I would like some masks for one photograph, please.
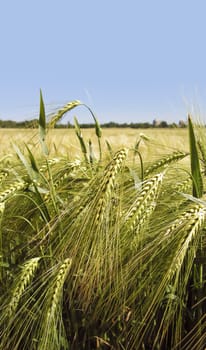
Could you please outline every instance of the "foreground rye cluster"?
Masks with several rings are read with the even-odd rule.
[[[202,129],[195,128],[190,117],[188,121],[190,152],[172,149],[159,159],[144,159],[140,147],[156,147],[155,142],[142,135],[132,149],[116,149],[107,142],[108,152],[102,154],[101,141],[101,130],[97,120],[89,108],[94,121],[99,150],[99,155],[95,157],[92,142],[86,143],[76,118],[75,131],[79,141],[81,158],[77,159],[60,158],[50,159],[46,141],[47,130],[62,118],[65,113],[81,104],[79,100],[69,103],[46,124],[43,99],[41,95],[40,104],[39,131],[42,154],[37,156],[26,146],[22,148],[14,146],[17,161],[7,162],[6,158],[2,159],[0,171],[1,190],[0,197],[1,232],[0,237],[0,350],[40,350],[93,349],[136,350],[165,349],[204,350],[206,342],[206,302],[205,229],[206,207],[204,199],[204,183],[206,159]]]

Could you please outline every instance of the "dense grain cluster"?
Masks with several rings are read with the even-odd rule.
[[[163,177],[165,173],[161,173],[156,175],[152,178],[148,180],[142,185],[142,189],[140,193],[139,193],[135,202],[130,209],[127,215],[126,216],[126,223],[129,224],[131,230],[135,229],[137,234],[141,228],[144,224],[147,219],[151,214],[155,208],[158,195],[159,187],[162,182]]]
[[[125,135],[119,133],[117,145],[112,145],[112,138],[106,141],[108,148],[102,148],[102,131],[92,111],[79,101],[72,101],[58,111],[47,126],[43,100],[41,93],[40,106],[39,129],[40,148],[36,148],[30,143],[23,147],[14,146],[14,157],[1,158],[0,184],[0,350],[82,350],[109,349],[141,350],[166,349],[203,350],[205,346],[206,321],[205,290],[206,271],[204,263],[206,242],[205,237],[206,204],[204,191],[206,155],[202,146],[205,142],[201,133],[201,143],[196,141],[196,128],[189,118],[189,147],[185,147],[185,139],[180,148],[174,147],[174,137],[170,147],[167,135],[165,145],[160,145],[159,137],[153,140],[157,130],[148,130],[149,137],[132,129],[135,146],[126,140]],[[85,138],[79,123],[75,119],[75,131],[79,147],[78,156],[71,150],[64,153],[55,145],[55,156],[49,155],[47,136],[47,127],[51,127],[61,120],[64,114],[80,105],[85,106],[90,112],[95,124],[96,145],[91,136]],[[176,131],[172,129],[173,137]],[[108,131],[112,135],[113,129]]]
[[[128,151],[127,149],[122,149],[116,153],[113,159],[107,166],[104,171],[103,178],[98,191],[98,196],[99,198],[96,207],[96,215],[95,220],[97,225],[100,222],[103,217],[105,206],[106,208],[107,201],[111,194],[111,192],[115,184],[115,178],[119,171],[120,171],[122,164],[125,159],[127,155]]]

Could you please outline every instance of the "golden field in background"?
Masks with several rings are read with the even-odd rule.
[[[188,151],[188,132],[186,128],[181,129],[177,128],[172,129],[168,128],[162,129],[143,129],[121,128],[108,128],[102,129],[102,136],[101,140],[103,152],[107,150],[106,141],[108,141],[114,151],[122,147],[134,148],[134,147],[140,136],[142,134],[149,138],[149,142],[142,141],[141,145],[143,152],[156,155],[163,152],[170,151],[173,149]],[[65,155],[72,158],[82,156],[79,143],[74,129],[52,129],[47,131],[46,142],[49,148],[50,156],[63,156]],[[8,155],[10,152],[13,153],[12,143],[22,146],[26,143],[35,154],[40,148],[38,129],[0,129],[0,152],[1,156]],[[82,129],[82,134],[86,145],[91,139],[94,150],[94,153],[98,153],[98,144],[96,135],[94,129]]]

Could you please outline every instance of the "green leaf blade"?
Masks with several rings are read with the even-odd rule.
[[[39,120],[39,131],[40,141],[42,146],[42,150],[45,155],[48,155],[48,149],[45,142],[46,138],[46,119],[45,108],[42,93],[41,88],[40,90],[40,103]]]
[[[188,117],[189,142],[190,148],[190,157],[191,169],[193,188],[193,196],[197,198],[201,198],[203,195],[203,181],[201,173],[199,158],[198,152],[197,143],[195,135],[193,123],[190,114]]]

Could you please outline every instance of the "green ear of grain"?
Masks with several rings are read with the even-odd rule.
[[[93,150],[93,147],[91,139],[89,139],[89,159],[91,164],[93,164],[95,162],[95,158]]]
[[[93,112],[89,106],[85,104],[81,104],[85,107],[86,107],[92,116],[94,120],[95,126],[95,128],[96,136],[100,139],[102,135],[102,130],[98,121]]]
[[[79,106],[83,106],[88,109],[94,120],[95,126],[95,132],[98,139],[99,153],[99,161],[101,161],[102,157],[102,152],[101,141],[102,131],[99,123],[93,112],[90,107],[78,100],[75,100],[70,102],[60,109],[51,119],[48,125],[51,128],[55,126],[57,122],[58,122],[63,118],[64,114]],[[81,145],[81,148],[85,146]],[[82,141],[79,142],[82,143]]]
[[[38,267],[40,259],[42,259],[40,257],[37,257],[33,258],[29,259],[31,260],[26,261],[22,267],[22,271],[17,280],[15,286],[10,302],[8,306],[8,312],[9,316],[13,316],[18,306],[20,300],[26,289],[26,288],[30,283]]]
[[[46,155],[48,155],[48,149],[45,142],[46,138],[46,119],[44,103],[41,89],[40,91],[40,103],[39,120],[39,132],[40,140],[42,148],[43,153]]]
[[[92,116],[94,120],[95,126],[95,132],[98,139],[99,153],[99,161],[103,160],[102,159],[102,151],[101,142],[102,130],[99,123],[92,110],[85,104],[83,105],[88,109]]]
[[[113,157],[114,153],[112,149],[112,147],[108,140],[104,141],[106,142],[106,145],[111,157]]]
[[[198,151],[197,144],[194,131],[194,127],[190,115],[188,117],[189,143],[190,145],[190,160],[191,166],[192,182],[193,192],[193,196],[197,198],[201,198],[203,194],[203,181],[201,173],[200,166]]]
[[[83,105],[80,100],[75,100],[66,104],[65,106],[58,110],[58,111],[51,119],[48,126],[51,128],[55,126],[57,122],[58,122],[63,118],[64,114],[70,111],[78,106]]]
[[[152,173],[162,168],[164,168],[175,162],[177,162],[182,159],[189,155],[187,153],[180,151],[176,151],[172,153],[162,157],[163,158],[159,159],[152,164],[144,171],[144,175],[147,177]]]
[[[82,134],[80,127],[80,126],[76,117],[74,117],[74,121],[75,129],[76,134],[80,143],[81,149],[84,156],[86,162],[88,161],[87,154],[87,150]]]
[[[135,150],[135,153],[138,155],[140,163],[140,176],[142,183],[144,180],[144,164],[143,159],[141,153],[137,150]]]

